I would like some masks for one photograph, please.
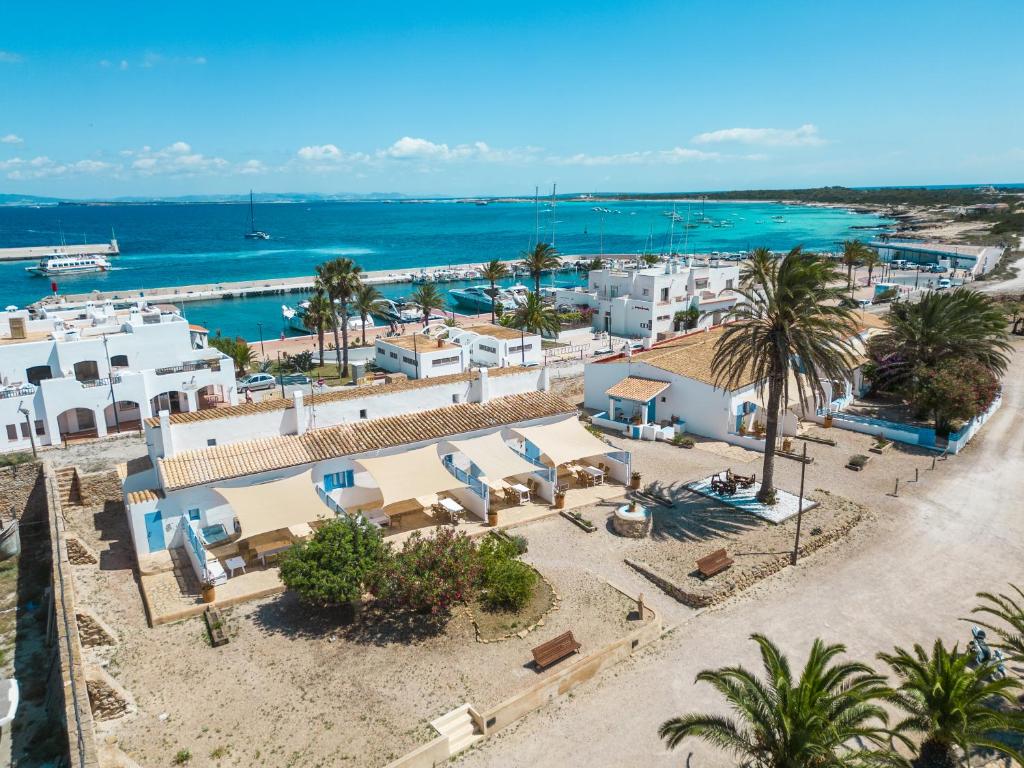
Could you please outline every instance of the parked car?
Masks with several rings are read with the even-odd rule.
[[[932,273],[943,273],[949,270],[943,265],[939,264],[935,264],[930,267],[928,271]]]
[[[267,390],[276,387],[276,377],[268,373],[254,373],[246,376],[239,381],[237,388],[238,392]]]
[[[940,278],[937,283],[937,290],[947,289],[951,287],[951,280],[948,278]]]

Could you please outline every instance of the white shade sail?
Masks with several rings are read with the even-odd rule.
[[[512,432],[524,438],[539,448],[543,455],[546,455],[551,464],[555,466],[588,457],[610,453],[616,449],[596,438],[584,428],[576,417],[572,416],[557,422],[540,426],[512,428]]]
[[[471,460],[489,480],[495,480],[536,471],[537,467],[514,452],[504,439],[499,431],[485,436],[466,440],[448,441],[448,445]]]
[[[260,484],[243,487],[221,487],[213,489],[229,503],[240,525],[242,539],[323,519],[328,519],[334,516],[317,494],[312,479],[312,471],[308,470],[294,476]]]
[[[464,487],[465,485],[446,469],[438,453],[436,443],[422,448],[381,457],[358,459],[354,462],[371,475],[380,490],[382,506],[386,507],[394,503]]]

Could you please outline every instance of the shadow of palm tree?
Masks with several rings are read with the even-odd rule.
[[[648,492],[656,497],[671,501],[672,507],[667,509],[659,505],[652,507],[652,523],[651,538],[657,541],[674,540],[684,542],[690,542],[740,533],[764,525],[762,521],[750,514],[723,503],[716,502],[689,490],[681,483],[666,484],[655,482],[648,486]]]
[[[253,618],[254,625],[264,633],[306,639],[324,639],[337,636],[354,643],[381,646],[413,643],[432,638],[444,632],[450,616],[438,617],[396,609],[391,610],[372,605],[364,608],[353,621],[350,612],[340,608],[322,608],[303,604],[293,592],[285,592],[275,600],[265,603],[258,608]]]

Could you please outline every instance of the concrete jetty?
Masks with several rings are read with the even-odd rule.
[[[90,255],[117,256],[120,252],[116,239],[104,244],[90,244],[31,246],[0,249],[0,261],[25,261],[51,257]]]

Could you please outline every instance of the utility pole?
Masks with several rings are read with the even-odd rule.
[[[803,447],[803,453],[801,465],[801,473],[800,488],[798,506],[798,517],[794,547],[791,559],[791,565],[797,565],[802,519],[802,510],[804,494],[807,452],[807,445],[805,440]]]
[[[111,406],[114,416],[117,434],[121,434],[121,429],[117,407],[117,403],[114,392],[114,374],[112,369],[108,346],[108,338],[106,334],[103,334],[103,343],[105,351],[106,360],[108,365],[108,381],[111,400]]]
[[[264,343],[263,332],[262,333],[263,323],[261,322],[257,322],[259,333],[261,351],[262,357],[266,358]]]
[[[553,249],[555,245],[556,206],[557,194],[557,184],[553,182],[552,197],[552,210],[551,239],[551,245]]]
[[[521,333],[521,357],[522,365],[525,366],[525,329],[521,327],[520,329]]]
[[[285,398],[285,386],[283,380],[283,373],[281,367],[281,353],[282,352],[278,351],[277,356],[278,378],[281,390],[282,398]]]

